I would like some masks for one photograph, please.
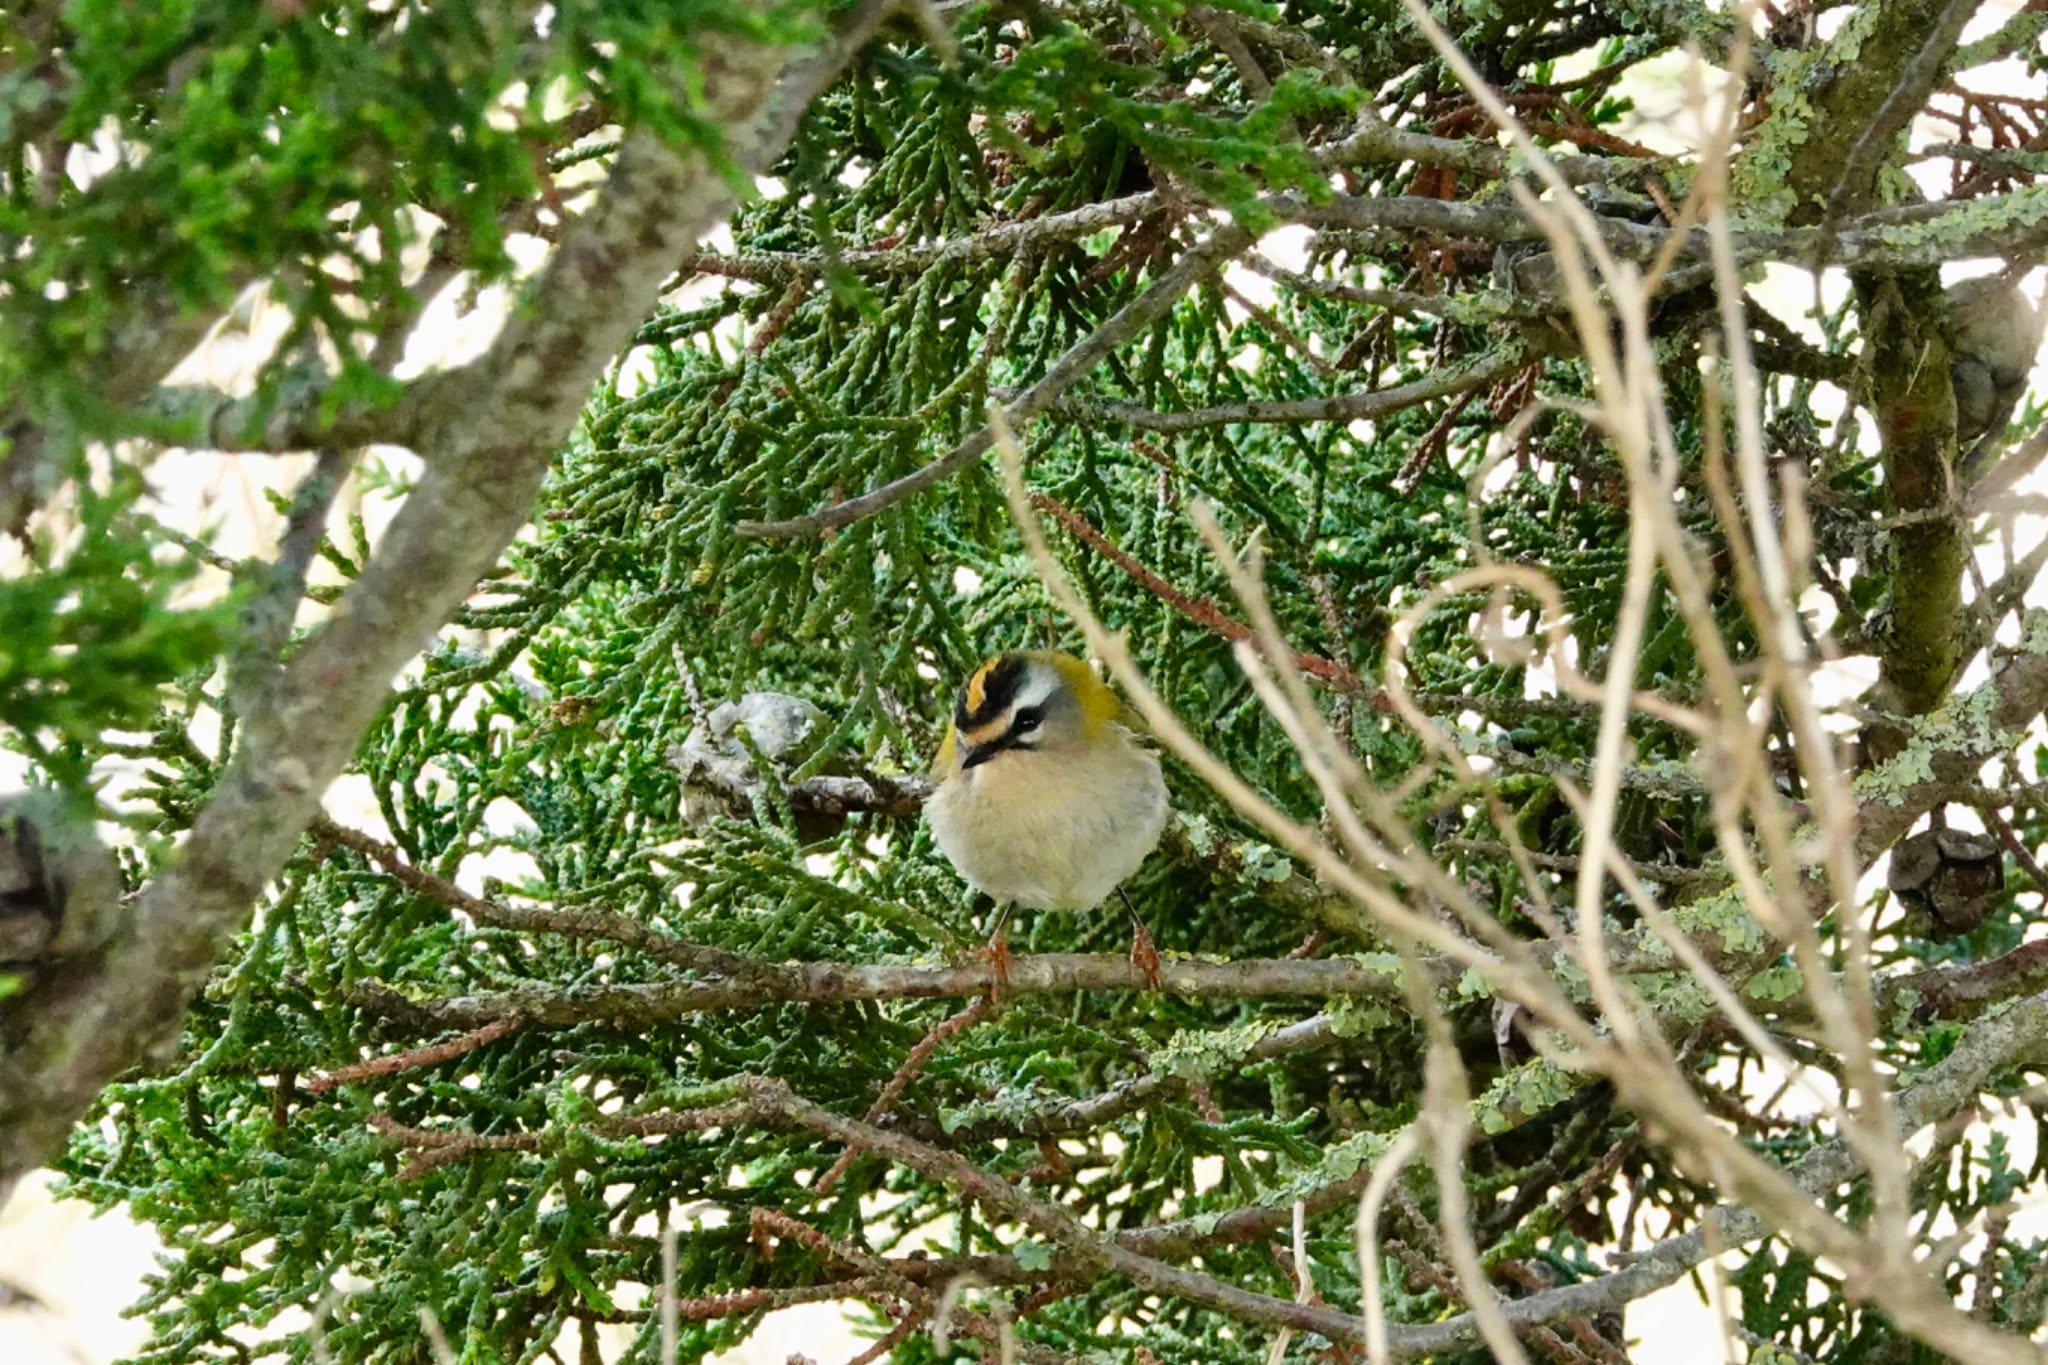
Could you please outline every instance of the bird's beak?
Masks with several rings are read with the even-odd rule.
[[[986,762],[1000,752],[1003,746],[1000,741],[987,744],[968,747],[961,766],[963,771],[974,768]]]

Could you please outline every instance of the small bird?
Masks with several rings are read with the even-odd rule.
[[[1946,294],[1952,338],[1951,377],[1956,403],[1960,482],[1966,486],[1976,481],[2003,443],[2004,433],[2025,390],[2048,324],[2048,309],[2037,307],[2005,273],[1968,278],[1949,287]]]
[[[1053,651],[999,653],[979,666],[959,689],[953,720],[933,762],[934,789],[925,812],[938,846],[966,880],[1002,905],[989,948],[1000,982],[1005,966],[1005,926],[1010,908],[1089,910],[1102,902],[1139,867],[1160,839],[1169,806],[1159,761],[1137,743],[1124,706],[1081,660]],[[1158,957],[1140,920],[1132,957],[1156,986]]]

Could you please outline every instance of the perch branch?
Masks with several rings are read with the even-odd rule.
[[[739,978],[564,988],[532,987],[419,1001],[382,983],[364,983],[351,992],[351,1003],[383,1015],[401,1027],[472,1029],[512,1015],[545,1030],[594,1023],[645,1026],[695,1014],[792,1002],[818,1003],[959,997],[986,994],[995,983],[995,971],[987,961],[941,966],[824,962],[775,964],[762,963]],[[1166,957],[1160,964],[1159,990],[1189,998],[1326,1000],[1337,999],[1395,1000],[1400,993],[1393,976],[1347,959],[1247,959],[1225,962]],[[1006,995],[1150,990],[1147,974],[1124,954],[1040,954],[1013,957],[1000,987]]]

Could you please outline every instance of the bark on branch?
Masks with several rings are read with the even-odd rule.
[[[812,1003],[971,997],[989,992],[997,982],[990,962],[978,961],[944,966],[818,962],[779,964],[761,962],[743,976],[574,988],[537,987],[416,1001],[391,986],[369,982],[351,991],[350,1002],[409,1029],[473,1029],[510,1017],[544,1029],[588,1024],[648,1026],[700,1013],[794,1002]],[[1226,962],[1165,958],[1159,965],[1160,990],[1189,998],[1333,999],[1399,1000],[1399,976],[1345,959],[1249,959]],[[1011,957],[1000,987],[1005,995],[1149,990],[1151,980],[1127,955],[1050,953]]]
[[[730,180],[706,159],[637,132],[629,137],[593,206],[570,226],[515,319],[478,364],[435,380],[431,414],[414,434],[428,470],[332,619],[305,643],[244,729],[238,749],[174,864],[141,894],[128,933],[9,1004],[0,1050],[0,1200],[23,1174],[48,1161],[105,1083],[172,1043],[182,1010],[316,813],[319,795],[348,762],[363,732],[387,700],[389,681],[449,616],[525,522],[551,457],[569,434],[592,385],[651,308],[674,264],[734,203]],[[785,147],[800,111],[889,11],[875,3],[858,11],[823,49],[762,48],[731,42],[704,52],[706,115],[728,130],[727,150],[740,167],[759,172]]]
[[[977,1258],[976,1271],[989,1281],[1008,1284],[1113,1273],[1148,1291],[1183,1299],[1250,1324],[1320,1333],[1334,1342],[1364,1345],[1366,1320],[1350,1313],[1255,1292],[1166,1259],[1187,1254],[1200,1242],[1269,1232],[1288,1217],[1285,1205],[1247,1207],[1218,1218],[1197,1238],[1168,1233],[1179,1223],[1103,1234],[1066,1210],[934,1143],[844,1116],[805,1099],[778,1080],[748,1076],[730,1084],[731,1100],[711,1107],[605,1119],[602,1127],[612,1136],[644,1139],[752,1125],[801,1128],[902,1165],[950,1186],[995,1218],[1023,1225],[1058,1249],[1053,1265],[1034,1273],[1011,1256]],[[1501,1311],[1516,1330],[1611,1311],[1680,1279],[1710,1255],[1763,1238],[1774,1226],[1768,1214],[1726,1205],[1707,1216],[1711,1225],[1663,1240],[1626,1266],[1603,1276],[1501,1303]],[[1926,1071],[1896,1101],[1900,1140],[1957,1112],[2000,1073],[2048,1058],[2048,994],[2039,994],[1972,1025],[1949,1055]],[[542,1151],[556,1135],[531,1132],[493,1136],[408,1129],[386,1122],[379,1129],[424,1151],[414,1162],[434,1164],[481,1151]],[[1410,1359],[1469,1347],[1481,1340],[1477,1321],[1468,1312],[1438,1323],[1390,1325],[1387,1340],[1395,1359]],[[1799,1189],[1818,1197],[1858,1177],[1858,1166],[1844,1141],[1834,1140],[1809,1152],[1790,1168]],[[1873,1251],[1855,1282],[1866,1300],[1896,1275],[1919,1276],[1921,1267]],[[1334,1187],[1303,1198],[1324,1213],[1340,1202]],[[1354,1197],[1365,1173],[1342,1184],[1342,1197]],[[1222,1225],[1231,1219],[1247,1225],[1226,1234]]]
[[[1886,486],[1893,515],[1927,514],[1893,532],[1890,561],[1891,613],[1880,643],[1881,685],[1891,705],[1911,715],[1929,712],[1945,697],[1966,653],[1960,587],[1969,546],[1954,491],[1957,422],[1938,260],[1892,279],[1849,257],[1870,353],[1870,403],[1880,431]],[[1879,174],[1903,150],[1899,134],[1927,97],[1979,0],[1907,0],[1869,8],[1869,23],[1822,54],[1808,130],[1793,151],[1786,179],[1793,196],[1792,221],[1819,225],[1821,259],[1831,256],[1834,225],[1842,216],[1874,203]]]
[[[1660,1242],[1628,1265],[1605,1276],[1537,1294],[1502,1305],[1510,1323],[1518,1326],[1609,1311],[1679,1280],[1710,1256],[1757,1240],[1771,1232],[1768,1214],[1726,1205],[1708,1216],[1715,1229],[1711,1236],[1704,1226]],[[1971,1027],[1951,1054],[1896,1097],[1901,1141],[1929,1124],[1941,1121],[1974,1099],[1992,1078],[2014,1066],[2048,1059],[2048,994],[2039,994]],[[1837,1139],[1807,1153],[1790,1170],[1796,1185],[1816,1197],[1854,1179],[1859,1171],[1846,1143]],[[1439,1323],[1401,1329],[1397,1352],[1405,1357],[1444,1351],[1479,1341],[1477,1322],[1468,1314]]]

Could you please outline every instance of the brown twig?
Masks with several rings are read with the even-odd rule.
[[[1148,592],[1191,621],[1232,642],[1258,639],[1252,627],[1227,614],[1211,599],[1180,590],[1118,546],[1079,513],[1049,495],[1034,492],[1031,502],[1056,520],[1076,538],[1122,570]],[[1346,666],[1323,657],[1294,652],[1294,666],[1321,683],[1341,691],[1359,693],[1369,690],[1364,682]]]
[[[1706,869],[1624,859],[1630,871],[1642,880],[1678,887],[1693,887],[1720,881],[1720,874]],[[1447,838],[1438,841],[1435,847],[1442,853],[1492,859],[1509,857],[1507,845],[1494,840]],[[1578,874],[1582,860],[1575,855],[1550,854],[1531,851],[1524,855],[1532,866],[1570,876]]]
[[[739,954],[678,939],[623,915],[592,911],[575,912],[536,907],[514,907],[473,895],[449,879],[427,872],[408,861],[396,847],[363,832],[341,825],[324,815],[316,817],[308,829],[313,838],[364,855],[413,893],[470,916],[479,924],[520,931],[555,933],[569,937],[601,939],[626,946],[674,966],[721,976],[744,975],[765,965]]]
[[[923,1325],[928,1315],[918,1309],[906,1313],[891,1330],[849,1361],[846,1365],[872,1365],[887,1358],[891,1352],[917,1332]]]
[[[917,1295],[917,1287],[896,1273],[885,1260],[852,1244],[836,1239],[796,1217],[778,1209],[761,1207],[753,1209],[749,1216],[749,1229],[756,1241],[764,1243],[769,1236],[779,1237],[799,1243],[823,1259],[842,1263],[860,1271],[888,1279],[896,1292]]]
[[[1475,387],[1466,390],[1450,403],[1443,414],[1431,427],[1411,454],[1397,470],[1393,482],[1396,492],[1410,493],[1437,454],[1446,447],[1452,428],[1481,390]]]
[[[745,1289],[719,1294],[675,1300],[675,1312],[680,1321],[701,1321],[782,1309],[806,1304],[869,1296],[889,1288],[890,1280],[881,1276],[860,1276],[810,1285]]]
[[[338,1068],[304,1082],[303,1092],[312,1095],[323,1095],[344,1084],[379,1078],[436,1065],[462,1056],[516,1033],[524,1023],[515,1015],[508,1015],[450,1039]]]
[[[944,1042],[984,1019],[994,1008],[995,996],[984,996],[975,1000],[966,1008],[935,1025],[909,1052],[866,1113],[863,1121],[873,1124],[881,1121],[914,1078]],[[829,1194],[859,1154],[860,1148],[849,1147],[819,1181],[816,1187],[819,1196]]]
[[[747,344],[748,355],[758,356],[784,331],[807,295],[810,282],[808,278],[800,276],[791,281],[783,296],[763,319],[755,334]]]
[[[1661,154],[1643,144],[1592,126],[1531,120],[1528,125],[1530,131],[1542,137],[1571,142],[1583,147],[1633,158],[1652,160],[1662,159]]]
[[[531,1152],[544,1150],[555,1137],[548,1133],[477,1134],[465,1131],[421,1128],[405,1124],[382,1111],[375,1111],[366,1120],[380,1133],[417,1149],[412,1161],[399,1172],[399,1180],[411,1180],[438,1166],[481,1152]],[[755,1112],[744,1104],[720,1107],[608,1118],[593,1128],[611,1137],[643,1139],[731,1126],[749,1120]]]
[[[540,1147],[540,1135],[528,1133],[501,1135],[481,1135],[467,1132],[419,1128],[404,1124],[379,1110],[368,1115],[369,1125],[381,1134],[414,1149],[410,1160],[397,1174],[400,1181],[413,1180],[440,1166],[486,1151],[534,1151]]]

